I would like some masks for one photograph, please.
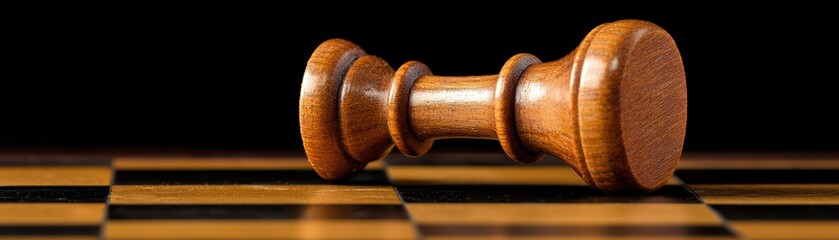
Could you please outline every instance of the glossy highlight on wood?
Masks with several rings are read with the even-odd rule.
[[[311,56],[304,74],[300,99],[300,124],[304,147],[310,162],[319,175],[328,180],[350,178],[369,162],[383,158],[394,146],[408,156],[421,156],[430,149],[435,139],[454,138],[497,139],[509,157],[521,163],[534,163],[545,153],[562,159],[590,185],[606,191],[652,191],[664,185],[673,173],[681,155],[686,125],[687,99],[684,69],[679,51],[669,33],[654,24],[638,20],[623,20],[598,26],[588,34],[574,51],[561,59],[544,63],[532,54],[518,54],[508,60],[497,75],[452,77],[434,75],[427,65],[411,60],[395,70],[383,60],[367,53],[351,42],[340,39],[329,40],[320,45]]]

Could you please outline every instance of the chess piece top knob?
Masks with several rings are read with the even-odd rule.
[[[371,161],[381,159],[395,146],[406,155],[417,156],[427,152],[436,138],[474,138],[497,139],[509,157],[521,163],[532,163],[549,154],[565,161],[589,184],[606,191],[652,191],[666,183],[674,171],[682,151],[686,125],[687,97],[684,70],[680,54],[671,36],[663,29],[651,23],[637,20],[623,20],[598,26],[587,35],[575,50],[562,59],[544,63],[530,54],[518,54],[508,60],[497,75],[454,77],[433,75],[426,65],[413,61],[404,64],[395,70],[380,58],[367,54],[359,47],[345,40],[335,39],[326,41],[315,50],[308,62],[303,79],[300,100],[300,120],[303,143],[310,162],[319,175],[330,180],[350,177]]]

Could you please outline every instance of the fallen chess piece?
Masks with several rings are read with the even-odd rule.
[[[334,39],[322,43],[311,56],[304,74],[299,105],[302,138],[309,161],[320,176],[329,180],[344,179],[363,169],[367,163],[383,158],[395,146],[405,154],[416,157],[427,152],[436,138],[472,138],[497,139],[510,158],[521,163],[532,163],[549,154],[565,161],[589,184],[605,191],[652,191],[662,186],[674,172],[682,151],[686,126],[687,96],[684,70],[680,54],[672,38],[666,31],[651,23],[637,20],[623,20],[601,25],[591,31],[574,51],[562,59],[544,63],[531,54],[518,54],[508,60],[497,75],[454,77],[434,75],[423,63],[412,61],[404,64],[394,71],[383,59],[365,53],[361,48],[346,40]]]

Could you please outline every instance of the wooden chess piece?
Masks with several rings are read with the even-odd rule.
[[[365,53],[361,48],[346,40],[334,39],[322,43],[313,53],[305,70],[300,97],[300,124],[304,146],[310,162],[319,175],[328,180],[347,178],[363,168],[369,162],[383,158],[395,146],[405,154],[416,157],[427,152],[436,138],[474,138],[497,139],[510,158],[521,163],[534,163],[545,153],[564,160],[589,184],[605,191],[652,191],[665,184],[673,173],[680,157],[685,134],[687,100],[684,68],[676,44],[666,31],[652,23],[636,20],[623,20],[601,25],[592,30],[574,51],[562,59],[544,63],[531,54],[518,54],[508,60],[497,75],[455,77],[434,75],[423,63],[412,61],[405,63],[395,71],[382,59]]]

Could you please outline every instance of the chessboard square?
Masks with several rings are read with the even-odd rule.
[[[443,235],[441,236],[422,236],[427,240],[508,240],[512,239],[523,240],[552,240],[556,239],[569,240],[735,240],[740,238],[733,236],[691,236],[687,235],[673,236],[613,236],[607,235],[597,236],[593,235],[585,236],[519,236],[497,235],[456,236]]]
[[[716,210],[725,218],[729,220],[820,220],[839,221],[839,205],[710,205]]]
[[[809,240],[832,239],[839,239],[839,221],[730,221],[730,225],[745,238],[757,240],[766,239],[805,239]]]
[[[839,169],[839,157],[827,157],[815,159],[810,159],[801,157],[781,158],[769,156],[759,157],[755,157],[749,156],[745,158],[738,159],[737,157],[727,156],[718,156],[711,158],[704,158],[686,157],[679,162],[678,169],[686,170],[688,169],[699,170],[711,170],[734,169],[762,169],[766,170],[771,169],[789,170],[794,169]]]
[[[6,236],[0,235],[0,240],[98,240],[100,239],[98,235],[82,236],[49,236],[39,235],[17,236]]]
[[[706,170],[686,169],[676,171],[676,175],[684,182],[689,185],[696,184],[839,184],[839,169],[720,169]]]
[[[558,166],[543,166],[538,168],[517,166],[388,166],[387,171],[389,176],[394,185],[452,185],[463,184],[514,185],[587,185],[570,167]]]
[[[112,187],[110,204],[399,204],[400,201],[392,186],[385,185],[237,185],[118,185]]]
[[[63,166],[68,167],[95,166],[102,166],[107,167],[111,166],[112,159],[107,157],[94,157],[81,155],[67,154],[53,155],[45,154],[47,155],[35,154],[27,154],[24,156],[16,156],[12,157],[6,156],[0,156],[0,166],[6,167],[19,166],[44,167],[52,166],[53,167]]]
[[[722,220],[704,204],[568,204],[448,204],[426,203],[410,203],[406,206],[412,218],[419,224],[513,225],[600,226],[647,226],[651,225],[688,226],[718,226],[722,224]]]
[[[114,220],[107,223],[104,233],[106,239],[167,239],[171,240],[190,239],[333,239],[414,239],[417,235],[412,224],[408,221],[402,220],[367,220],[363,221],[345,220],[194,220],[188,221],[166,220],[154,221],[132,220]]]
[[[199,184],[220,185],[251,184],[339,184],[362,185],[388,185],[389,182],[384,171],[379,171],[375,170],[362,172],[353,178],[342,182],[329,182],[323,179],[312,170],[223,170],[217,169],[215,170],[120,170],[116,172],[114,183],[116,185],[201,185]]]
[[[712,204],[743,204],[747,205],[766,204],[839,204],[839,184],[698,184],[689,186],[707,203]]]
[[[110,167],[104,166],[4,166],[0,168],[0,186],[107,186],[111,184],[112,171]]]
[[[460,184],[469,185],[475,184],[498,185],[569,185],[588,186],[574,170],[567,166],[534,166],[530,165],[526,166],[414,166],[398,165],[387,167],[388,175],[394,185],[456,185]],[[678,185],[679,181],[672,177],[667,185]]]
[[[458,225],[454,224],[438,225],[419,225],[420,231],[424,237],[431,239],[478,239],[482,237],[486,239],[549,239],[673,239],[735,239],[735,235],[725,226],[689,226],[667,225],[631,226],[621,225],[577,226],[537,225]]]
[[[311,166],[304,156],[291,156],[287,157],[273,157],[269,158],[249,157],[124,157],[114,159],[113,164],[114,168],[118,170],[312,170]]]
[[[700,203],[699,197],[683,186],[665,186],[660,189],[650,193],[641,194],[637,193],[619,194],[611,194],[586,186],[562,185],[404,185],[396,187],[402,200],[407,203]]]
[[[113,163],[115,169],[120,170],[312,170],[311,165],[305,156],[286,155],[288,156],[268,157],[123,157],[115,159]],[[377,161],[369,164],[366,168],[368,170],[382,170],[382,165],[381,161]]]
[[[147,220],[151,219],[162,220],[172,220],[176,219],[189,220],[234,219],[270,219],[279,220],[283,219],[330,220],[346,219],[361,220],[408,219],[407,211],[401,205],[391,204],[360,204],[356,205],[346,204],[293,204],[271,205],[215,205],[110,205],[108,211],[108,220]]]
[[[0,226],[17,225],[49,225],[53,226],[66,225],[91,225],[98,226],[103,220],[105,213],[105,204],[99,203],[4,203],[0,205]]]
[[[77,226],[63,225],[55,226],[47,225],[35,226],[20,225],[16,226],[0,226],[0,239],[31,240],[71,240],[94,239],[99,239],[100,226],[75,225]]]
[[[76,202],[103,203],[107,201],[109,193],[109,186],[17,186],[15,187],[0,187],[0,202],[30,202],[35,203],[40,202],[44,203],[49,202]]]

